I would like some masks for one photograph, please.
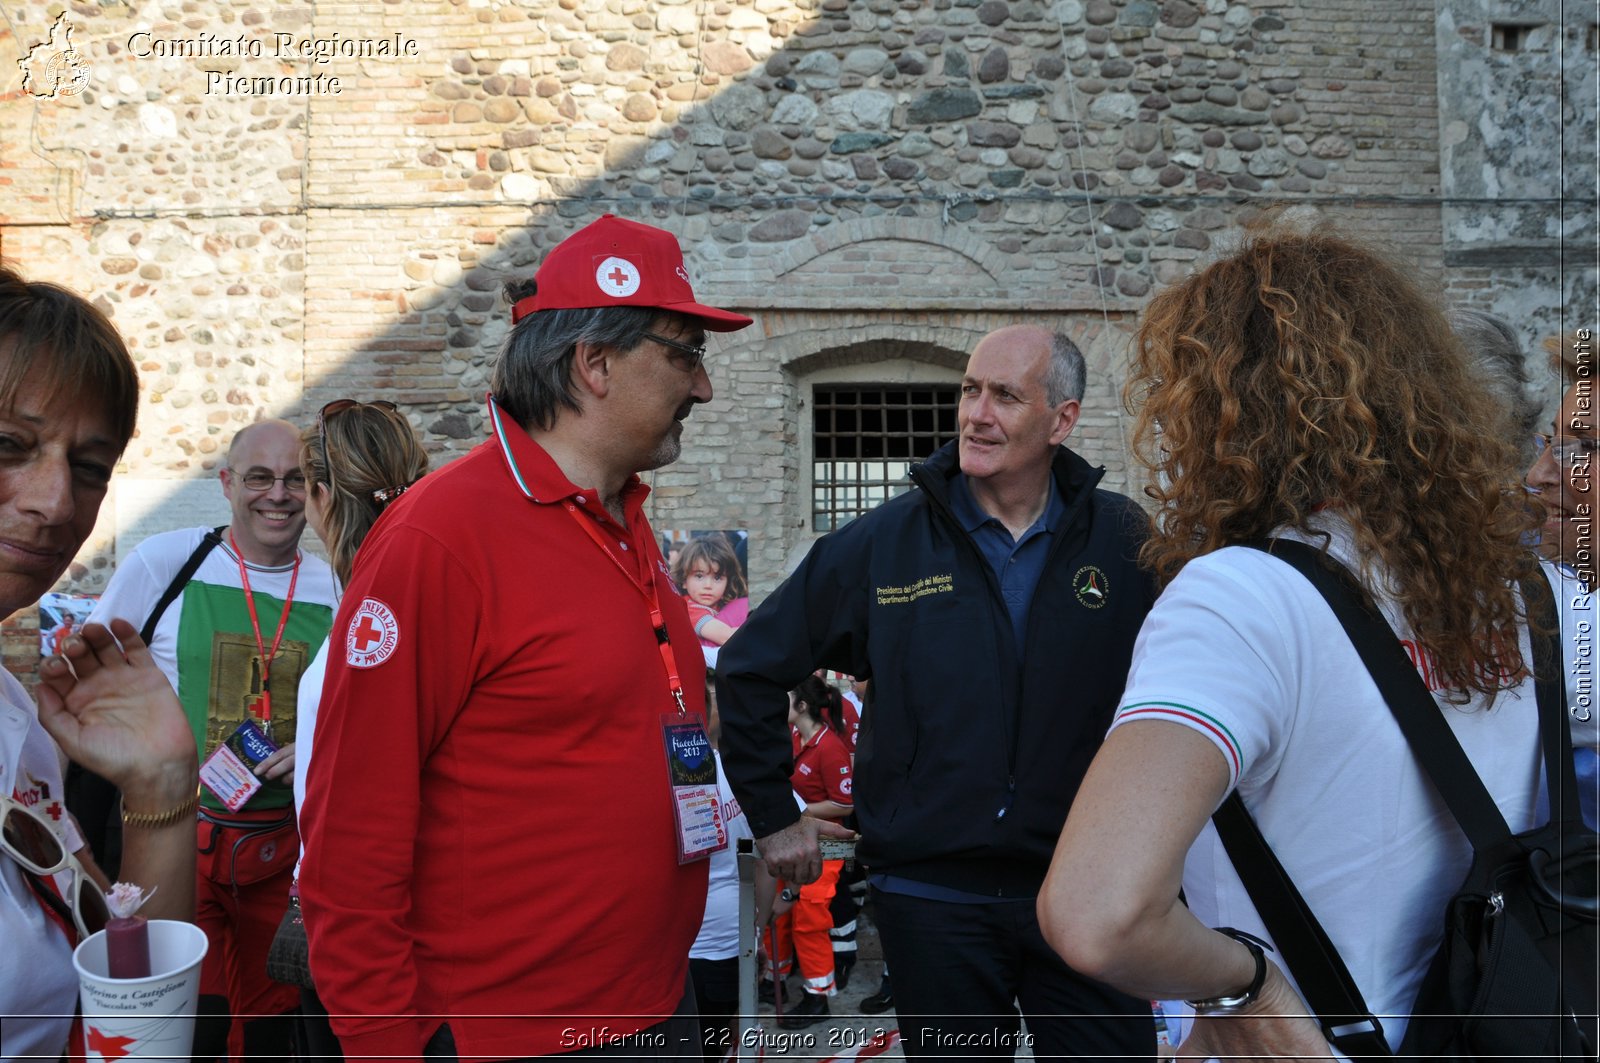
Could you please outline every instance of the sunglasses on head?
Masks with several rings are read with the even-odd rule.
[[[397,412],[399,408],[395,404],[386,400],[376,400],[367,402],[351,399],[338,399],[324,405],[319,412],[317,421],[319,440],[324,463],[328,476],[328,485],[330,494],[334,491],[333,475],[333,464],[328,446],[326,432],[326,423],[333,417],[352,408],[365,407],[372,407],[391,412]]]
[[[69,918],[82,936],[86,937],[104,928],[111,915],[104,894],[73,855],[69,853],[47,821],[33,809],[0,794],[0,850],[19,864],[34,880],[35,892],[64,919]],[[65,870],[72,871],[72,881],[65,901],[46,883],[41,880]]]

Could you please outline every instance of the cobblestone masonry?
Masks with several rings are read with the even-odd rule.
[[[115,555],[158,528],[226,516],[211,478],[231,432],[265,414],[304,419],[334,396],[388,397],[404,404],[439,462],[461,454],[483,435],[480,401],[507,322],[499,285],[528,271],[565,235],[607,209],[678,232],[703,299],[752,312],[756,327],[712,340],[716,400],[693,418],[683,461],[655,475],[654,517],[665,526],[751,528],[752,588],[763,594],[809,536],[806,410],[812,383],[836,380],[954,380],[975,338],[1001,323],[1039,317],[1076,336],[1092,362],[1090,394],[1074,443],[1120,487],[1129,484],[1118,390],[1133,318],[1149,293],[1205,259],[1266,205],[1305,204],[1397,249],[1454,295],[1513,315],[1531,341],[1594,302],[1594,270],[1573,239],[1592,239],[1593,174],[1560,182],[1562,154],[1594,154],[1593,16],[1553,0],[1495,5],[1459,0],[1055,0],[620,0],[79,4],[7,0],[0,30],[0,250],[33,275],[62,281],[96,298],[130,339],[145,384],[141,426],[96,535],[64,584],[98,590]],[[53,73],[89,72],[80,92],[43,100],[22,89],[22,73],[63,15],[75,56]],[[1496,18],[1542,23],[1519,56],[1492,52]],[[1440,192],[1478,200],[1441,209]]]

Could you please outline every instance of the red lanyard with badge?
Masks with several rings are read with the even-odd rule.
[[[229,529],[229,544],[238,564],[241,587],[250,620],[260,666],[260,693],[248,702],[249,715],[200,766],[200,781],[231,811],[239,811],[264,784],[253,772],[256,766],[280,748],[271,737],[271,704],[270,671],[281,645],[291,611],[301,558],[297,552],[286,595],[270,650],[264,641],[246,564]]]
[[[679,672],[653,577],[637,578],[610,549],[592,520],[582,515],[573,501],[563,500],[563,507],[644,599],[677,712],[660,715],[675,822],[675,837],[678,862],[684,864],[703,859],[727,846],[727,833],[718,796],[716,766],[702,715],[687,711]]]

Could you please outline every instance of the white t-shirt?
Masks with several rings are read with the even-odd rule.
[[[57,1058],[65,1050],[78,995],[78,982],[71,962],[72,946],[57,924],[47,916],[18,863],[0,853],[0,1015],[4,1015],[4,1056]],[[64,793],[55,744],[37,722],[36,709],[22,686],[10,673],[0,669],[0,791],[39,812],[55,829],[68,852],[76,852],[84,843],[63,805]],[[71,883],[71,874],[66,871],[56,877],[64,896]]]
[[[245,718],[261,686],[260,654],[242,588],[239,559],[232,551],[225,532],[223,542],[208,553],[185,588],[164,611],[151,639],[151,654],[178,693],[203,761]],[[298,567],[246,565],[262,643],[271,647],[292,585],[292,604],[270,672],[273,738],[281,745],[293,740],[296,730],[299,679],[331,627],[338,594],[335,576],[326,561],[303,553]],[[162,594],[209,529],[193,528],[151,536],[123,558],[90,619],[103,624],[118,616],[141,628]],[[249,809],[281,807],[291,802],[287,788],[270,786],[252,798]],[[208,807],[217,807],[208,790],[201,799]]]
[[[327,664],[330,641],[325,639],[300,679],[298,698],[298,710],[294,740],[295,746],[293,778],[294,808],[298,819],[304,804],[309,766],[313,751],[313,739]],[[304,857],[304,838],[301,839],[301,854],[296,864],[295,879],[299,877],[300,865]]]
[[[1232,546],[1190,561],[1161,595],[1137,638],[1128,685],[1112,727],[1151,719],[1187,726],[1214,742],[1255,821],[1336,946],[1393,1048],[1399,1044],[1421,979],[1442,935],[1444,904],[1468,870],[1472,848],[1428,782],[1347,635],[1317,591],[1291,567],[1254,549]],[[1515,832],[1533,827],[1541,777],[1533,683],[1529,679],[1485,709],[1480,698],[1462,707],[1440,704],[1443,715]],[[1184,889],[1188,905],[1200,921],[1269,937],[1209,822],[1186,856]],[[1379,604],[1436,694],[1430,658],[1411,643],[1401,614],[1387,600]],[[1333,556],[1348,562],[1350,548],[1336,535]]]
[[[158,534],[144,540],[122,560],[89,620],[107,624],[112,617],[120,617],[140,628],[176,574],[199,545],[209,528],[199,527]],[[277,598],[281,606],[293,579],[295,604],[319,607],[331,616],[338,599],[337,582],[329,564],[316,556],[301,552],[298,575],[292,565],[269,567],[246,563],[253,593]],[[179,686],[179,638],[187,588],[170,603],[157,625],[151,647],[153,657],[176,690]],[[209,551],[189,583],[236,589],[241,587],[238,562],[225,533],[221,544]],[[257,609],[264,641],[271,643],[280,615],[276,610]],[[305,649],[307,660],[317,643]]]
[[[736,957],[739,953],[739,880],[737,860],[737,843],[740,838],[752,838],[751,830],[740,805],[730,789],[721,765],[719,752],[713,751],[716,758],[718,792],[728,836],[728,846],[710,856],[708,892],[702,926],[689,954],[691,958],[716,960]]]

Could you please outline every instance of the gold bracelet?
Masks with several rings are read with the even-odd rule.
[[[124,804],[121,814],[122,823],[126,826],[155,829],[173,825],[193,816],[198,806],[199,795],[197,787],[196,793],[178,806],[161,813],[138,813],[129,811]]]

